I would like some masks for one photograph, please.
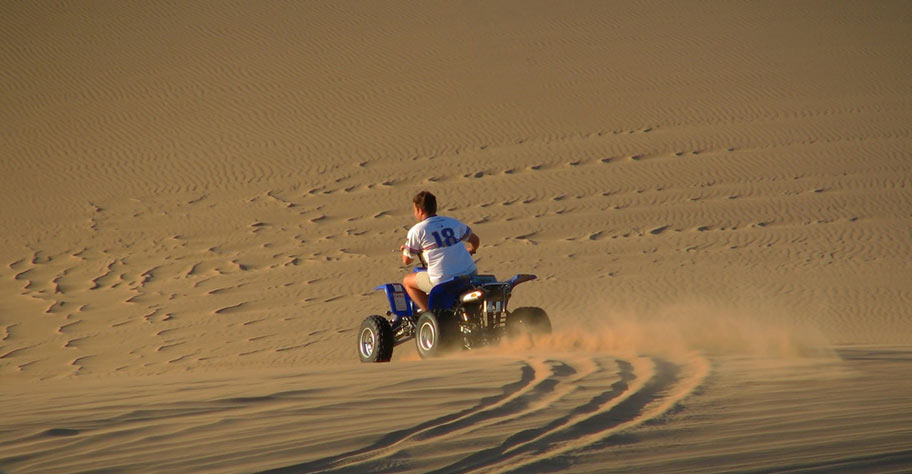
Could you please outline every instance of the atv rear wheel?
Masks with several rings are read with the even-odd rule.
[[[391,359],[394,343],[394,338],[389,321],[384,317],[377,315],[373,315],[366,318],[362,323],[359,331],[358,340],[358,348],[359,356],[362,362],[370,363],[377,362],[387,362]]]
[[[508,316],[506,326],[508,336],[514,337],[524,333],[535,335],[550,334],[552,331],[550,320],[547,314],[543,309],[536,307],[520,307],[513,311]]]
[[[421,314],[418,320],[415,338],[418,352],[421,358],[437,357],[458,347],[460,340],[459,326],[454,314],[448,311],[436,313],[428,311]]]

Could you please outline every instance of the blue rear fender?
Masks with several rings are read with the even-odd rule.
[[[537,276],[532,274],[518,274],[513,277],[506,282],[510,284],[511,288],[516,286],[522,283],[533,280],[537,278]]]
[[[510,291],[518,284],[533,280],[537,278],[534,274],[519,274],[504,282],[499,282],[491,275],[476,275],[469,277],[457,277],[445,282],[440,283],[432,289],[429,295],[429,307],[431,310],[448,309],[453,308],[458,305],[460,295],[474,288],[488,286],[488,285],[499,286],[508,285]]]

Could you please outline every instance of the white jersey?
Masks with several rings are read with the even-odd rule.
[[[456,276],[467,275],[476,271],[475,262],[463,243],[472,233],[470,228],[456,219],[442,216],[432,216],[418,223],[409,230],[406,243],[406,249],[413,256],[422,255],[427,265],[428,276],[433,284],[448,280]]]

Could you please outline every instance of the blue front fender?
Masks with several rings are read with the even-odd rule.
[[[415,310],[413,302],[407,293],[404,286],[399,283],[389,283],[375,287],[375,290],[385,290],[391,310],[391,313],[397,316],[410,316],[414,314]]]

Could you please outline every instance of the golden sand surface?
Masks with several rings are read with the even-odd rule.
[[[912,6],[909,2],[421,1],[20,2],[0,0],[0,379],[0,473],[137,472],[247,473],[368,472],[906,472],[912,468],[912,45]],[[539,278],[516,288],[511,306],[542,306],[552,318],[553,335],[422,361],[411,342],[396,347],[390,364],[361,364],[356,353],[357,327],[366,316],[385,312],[386,298],[372,288],[408,273],[396,253],[413,221],[410,199],[424,188],[439,196],[442,213],[465,221],[481,239],[477,267],[501,278],[531,272]]]

